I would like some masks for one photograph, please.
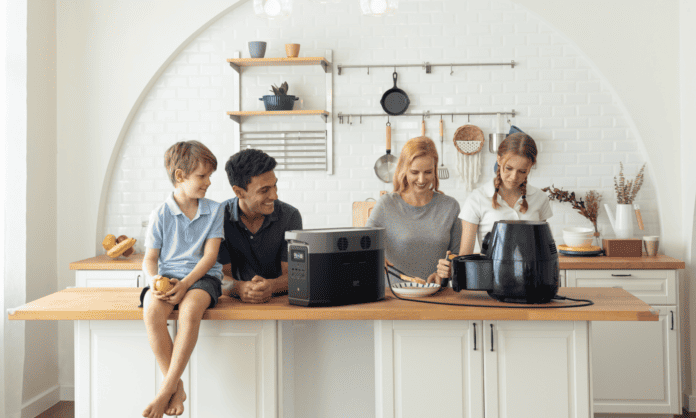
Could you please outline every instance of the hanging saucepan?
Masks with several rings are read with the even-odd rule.
[[[381,105],[386,113],[390,115],[401,115],[406,111],[410,103],[410,101],[406,93],[397,87],[397,72],[393,73],[394,86],[384,93],[380,101]]]
[[[376,174],[383,182],[388,183],[392,182],[397,162],[397,158],[391,154],[391,127],[390,122],[387,122],[386,135],[386,154],[379,158],[376,162],[374,168]]]

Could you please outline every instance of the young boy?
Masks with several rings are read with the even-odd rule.
[[[144,288],[140,296],[144,309],[144,319],[150,343],[158,364],[164,376],[164,380],[156,397],[145,409],[142,416],[152,418],[161,418],[163,414],[176,415],[183,413],[186,396],[180,378],[194,348],[203,314],[206,309],[214,307],[221,295],[222,267],[217,261],[218,252],[223,236],[223,207],[218,203],[204,198],[207,189],[210,185],[210,175],[217,169],[217,160],[208,148],[198,141],[188,141],[175,144],[165,152],[165,167],[176,190],[162,204],[151,213],[145,244],[146,250],[142,268],[150,278],[150,285]],[[179,311],[177,336],[173,344],[167,328],[167,318],[177,306]],[[153,281],[161,276],[169,277],[174,287],[167,292],[154,291]]]

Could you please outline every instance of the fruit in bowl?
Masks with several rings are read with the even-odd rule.
[[[571,247],[579,248],[586,247],[591,247],[594,235],[594,231],[592,228],[578,227],[568,227],[563,229],[563,239],[566,246]]]

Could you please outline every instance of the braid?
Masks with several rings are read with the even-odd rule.
[[[496,178],[494,180],[494,184],[495,190],[492,199],[492,205],[494,209],[498,209],[500,206],[497,200],[498,196],[498,192],[502,184],[501,170],[501,166],[499,164],[498,167],[496,174]]]
[[[527,185],[527,179],[525,179],[523,183],[519,186],[520,191],[522,194],[522,202],[520,206],[520,211],[525,214],[528,208],[528,204],[526,199]]]

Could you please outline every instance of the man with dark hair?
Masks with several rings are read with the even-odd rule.
[[[243,302],[256,303],[267,302],[275,294],[287,292],[288,287],[288,257],[287,244],[284,237],[285,231],[302,229],[302,220],[299,211],[292,206],[279,200],[277,194],[277,179],[273,171],[276,165],[276,160],[260,150],[246,149],[231,156],[225,166],[228,178],[236,197],[223,202],[224,208],[224,240],[220,247],[218,258],[223,270],[223,294],[240,298]]]

